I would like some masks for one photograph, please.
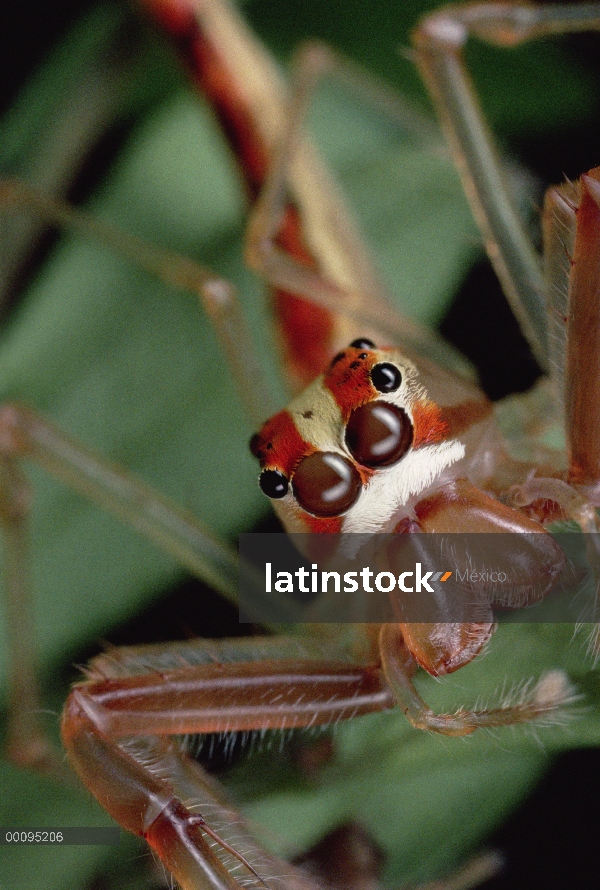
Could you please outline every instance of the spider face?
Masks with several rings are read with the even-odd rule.
[[[465,444],[452,435],[451,426],[438,406],[430,400],[414,364],[394,348],[376,348],[371,341],[360,338],[333,358],[326,371],[284,409],[264,424],[251,441],[251,450],[261,463],[260,487],[274,502],[275,509],[288,531],[365,532],[391,532],[397,523],[407,515],[414,500],[449,468],[465,456]]]

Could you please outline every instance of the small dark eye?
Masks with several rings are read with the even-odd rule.
[[[271,499],[278,499],[283,497],[287,494],[289,486],[289,481],[280,471],[271,469],[272,470],[264,470],[259,477],[259,485],[264,494]]]
[[[386,362],[377,364],[372,368],[370,376],[374,386],[379,392],[386,393],[395,391],[399,388],[402,381],[402,376],[399,370],[395,365]]]
[[[366,338],[358,338],[353,341],[350,345],[351,348],[366,349],[372,349],[376,348],[374,343],[370,340]]]
[[[413,436],[413,429],[409,418],[404,410],[390,403],[373,401],[355,409],[351,414],[346,428],[345,441],[350,452],[360,465],[372,468],[389,466],[400,460],[411,447]]]
[[[350,508],[357,499],[361,491],[361,480],[358,472],[351,462],[336,452],[316,452],[304,458],[298,466],[294,474],[292,483],[294,495],[302,508],[313,515],[323,517],[336,516]]]

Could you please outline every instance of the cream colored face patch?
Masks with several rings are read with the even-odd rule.
[[[288,413],[292,416],[297,429],[301,437],[320,451],[336,451],[342,454],[346,453],[343,444],[343,436],[344,428],[341,411],[332,394],[323,384],[323,378],[320,377],[291,402],[287,409]]]
[[[363,487],[360,497],[343,517],[342,532],[347,533],[371,533],[389,531],[389,524],[410,499],[428,489],[447,467],[463,458],[465,453],[465,446],[457,440],[423,447],[410,452],[396,464],[377,471]]]

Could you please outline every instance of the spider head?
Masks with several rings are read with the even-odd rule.
[[[368,532],[389,530],[390,523],[397,521],[398,511],[407,506],[411,497],[430,484],[431,472],[424,471],[422,449],[442,440],[447,432],[439,411],[428,399],[415,366],[398,351],[390,348],[376,348],[370,340],[359,339],[333,357],[327,369],[285,409],[266,422],[251,442],[251,450],[261,463],[260,487],[274,502],[275,508],[288,531]]]

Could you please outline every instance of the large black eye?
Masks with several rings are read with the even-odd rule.
[[[374,349],[375,345],[370,339],[364,338],[358,338],[353,341],[350,345],[351,348],[366,349]]]
[[[389,393],[397,390],[402,382],[402,377],[400,371],[395,365],[386,362],[377,364],[372,368],[370,374],[373,384],[379,392],[385,393]]]
[[[298,466],[294,474],[292,483],[294,495],[302,508],[313,515],[323,517],[336,516],[350,508],[359,496],[361,489],[361,480],[358,472],[351,462],[336,452],[317,452],[304,458]]]
[[[273,499],[278,499],[283,497],[287,494],[289,486],[289,480],[280,471],[272,469],[267,469],[262,472],[259,477],[259,485],[264,494]]]
[[[351,414],[346,428],[345,441],[350,452],[359,464],[371,468],[388,466],[395,463],[404,456],[412,444],[413,430],[409,417],[404,410],[390,403],[374,401],[355,409]]]

